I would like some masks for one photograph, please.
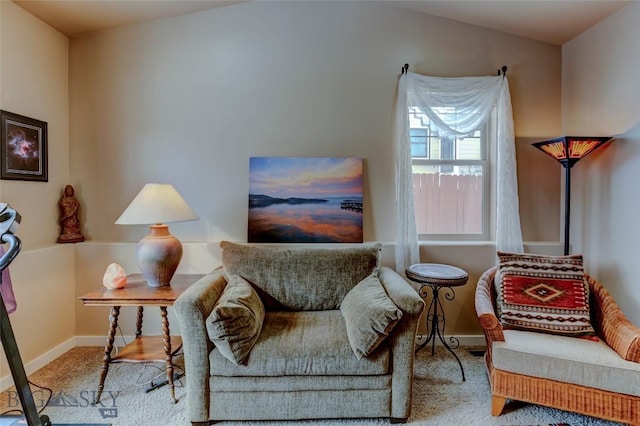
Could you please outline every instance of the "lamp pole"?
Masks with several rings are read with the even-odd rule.
[[[569,254],[570,224],[570,209],[571,187],[571,165],[567,162],[562,162],[565,169],[565,213],[564,236],[564,256]]]

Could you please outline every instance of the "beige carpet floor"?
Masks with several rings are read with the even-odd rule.
[[[89,405],[97,388],[103,350],[97,347],[76,347],[29,377],[32,382],[52,389],[53,399],[43,412],[49,416],[54,423],[110,423],[115,426],[178,425],[189,425],[185,413],[186,400],[185,396],[184,379],[178,381],[176,387],[177,404],[171,403],[168,387],[163,387],[145,394],[145,389],[151,381],[160,382],[164,376],[162,365],[116,364],[111,366],[105,385],[105,390],[100,406]],[[502,416],[495,418],[490,415],[490,398],[488,381],[481,356],[474,356],[463,347],[457,350],[464,366],[467,380],[462,382],[459,368],[453,357],[441,348],[437,348],[436,355],[432,357],[429,349],[425,348],[418,353],[415,368],[415,380],[412,413],[408,424],[420,426],[511,425],[515,426],[565,423],[570,425],[597,426],[611,426],[617,424],[567,412],[511,401]],[[385,419],[358,419],[285,422],[221,422],[220,426],[266,426],[285,425],[334,426],[343,424],[353,426],[373,426],[389,424]],[[0,413],[19,408],[15,389],[10,389],[0,394]],[[34,398],[37,405],[43,406],[49,393],[34,387]],[[177,356],[176,364],[182,367],[182,356]]]

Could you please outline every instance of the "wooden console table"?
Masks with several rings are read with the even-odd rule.
[[[127,285],[121,289],[110,290],[103,288],[86,294],[79,298],[86,306],[111,306],[110,323],[98,390],[94,401],[96,405],[100,400],[110,363],[127,362],[141,363],[158,362],[165,362],[168,383],[170,387],[172,400],[176,403],[172,358],[182,345],[182,339],[177,336],[170,336],[169,322],[167,316],[167,307],[171,306],[184,290],[204,275],[198,274],[176,274],[171,281],[171,285],[162,287],[150,287],[141,274],[132,274],[127,277]],[[122,348],[116,356],[111,356],[118,323],[118,318],[121,306],[137,306],[136,336],[134,341]],[[144,306],[160,306],[163,336],[142,336],[142,329]]]

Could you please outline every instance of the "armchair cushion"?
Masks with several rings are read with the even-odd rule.
[[[402,312],[388,296],[377,276],[373,274],[358,283],[345,297],[340,306],[341,311],[346,323],[347,335],[351,346],[357,358],[365,357],[372,353],[388,335],[402,317]]]
[[[322,311],[267,311],[262,331],[245,364],[238,366],[226,361],[216,349],[209,354],[211,373],[216,376],[233,377],[279,377],[310,376],[344,376],[350,379],[356,376],[376,376],[389,374],[391,355],[389,348],[383,345],[373,354],[365,359],[359,360],[354,356],[348,341],[344,319],[338,310]]]
[[[206,322],[206,328],[210,339],[218,349],[221,355],[237,365],[243,364],[257,340],[260,334],[265,315],[264,307],[258,295],[249,283],[237,275],[232,275],[229,280],[220,298],[214,307]]]
[[[493,366],[499,370],[541,378],[640,397],[640,364],[623,359],[603,341],[593,341],[540,333],[515,330],[504,330],[505,341],[493,343]]]
[[[497,302],[501,324],[507,328],[536,331],[569,336],[595,336],[595,331],[590,323],[589,287],[585,280],[581,255],[561,256],[546,256],[530,254],[518,254],[498,252],[499,262],[498,280],[496,280]]]

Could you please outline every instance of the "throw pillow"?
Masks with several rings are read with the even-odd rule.
[[[594,336],[595,332],[590,321],[589,288],[584,276],[582,255],[552,256],[498,252],[499,262],[499,269],[496,281],[497,304],[501,323],[503,327],[571,336]]]
[[[348,338],[353,351],[358,358],[366,357],[373,352],[388,335],[402,317],[402,312],[388,296],[377,276],[373,274],[361,281],[347,293],[340,306],[341,312],[345,320]]]
[[[258,295],[249,283],[238,275],[231,275],[223,292],[206,321],[206,328],[209,337],[221,354],[236,365],[244,364],[251,350],[255,344],[260,334],[265,314],[264,306]]]

